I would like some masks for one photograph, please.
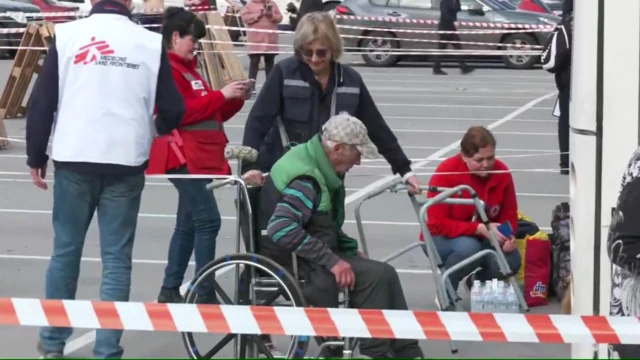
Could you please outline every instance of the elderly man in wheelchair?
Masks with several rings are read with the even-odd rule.
[[[377,150],[368,137],[366,128],[357,118],[341,113],[329,120],[323,127],[322,132],[306,143],[294,147],[273,166],[262,187],[257,215],[260,230],[266,229],[266,236],[261,236],[259,242],[260,254],[273,260],[291,272],[297,271],[303,295],[308,305],[319,307],[338,307],[340,289],[348,289],[349,307],[367,309],[385,309],[404,310],[408,309],[399,278],[394,268],[388,264],[366,258],[358,249],[357,241],[347,236],[341,229],[345,219],[344,204],[345,198],[344,177],[347,171],[360,162],[361,157],[377,157]],[[373,358],[422,358],[423,354],[417,340],[373,339],[360,339],[360,355]],[[293,263],[292,252],[296,255],[297,267]]]

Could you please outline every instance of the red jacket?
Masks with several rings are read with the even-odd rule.
[[[223,129],[222,124],[235,115],[244,106],[244,101],[236,99],[226,100],[221,91],[212,90],[207,83],[197,72],[197,57],[190,62],[170,52],[168,54],[176,84],[184,99],[186,111],[179,128],[167,136],[157,137],[152,144],[147,174],[165,174],[168,170],[177,168],[186,164],[189,174],[198,174],[226,175],[232,173],[224,154],[224,149],[229,140],[223,130],[193,130],[187,131],[184,127],[213,120],[219,123],[219,128]]]
[[[460,153],[445,160],[437,167],[435,174],[431,177],[429,185],[437,187],[451,188],[461,185],[469,185],[485,203],[487,215],[490,221],[502,224],[506,221],[510,221],[514,234],[517,230],[518,210],[514,183],[511,173],[494,173],[485,178],[470,174],[466,164]],[[478,215],[474,222],[475,207],[471,205],[451,205],[442,203],[427,208],[427,226],[432,236],[443,236],[447,238],[454,238],[462,236],[474,236],[478,225],[481,221]],[[499,160],[495,160],[494,171],[501,171],[508,170],[507,166]],[[464,191],[461,198],[470,198],[468,191]],[[427,198],[434,197],[437,193],[428,191]],[[450,173],[452,172],[461,174],[448,174],[438,175],[438,173]],[[419,237],[423,240],[423,234]]]

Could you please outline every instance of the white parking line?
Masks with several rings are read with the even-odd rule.
[[[516,196],[537,197],[568,197],[570,194],[562,194],[540,193],[517,193]],[[30,183],[33,181],[30,179],[6,178],[0,178],[0,182],[21,182]],[[166,181],[167,182],[145,182],[145,185],[150,186],[167,186],[171,187],[173,186],[170,182]],[[363,188],[345,188],[346,192],[354,192],[361,191]],[[53,180],[46,180],[47,183],[53,183]]]
[[[11,260],[16,260],[49,261],[51,256],[27,255],[0,254],[0,259]],[[168,261],[164,260],[140,259],[132,259],[132,264],[147,265],[166,265]],[[396,269],[397,273],[416,274],[429,274],[433,272],[429,269]],[[102,262],[100,258],[92,257],[82,257],[81,260],[83,262],[98,263]],[[228,270],[216,273],[216,276],[220,276]],[[194,266],[196,262],[190,261],[188,266]],[[68,345],[64,353],[69,353],[70,348]],[[180,289],[183,294],[186,289],[186,285],[184,285],[184,289]],[[230,267],[224,269],[232,269]],[[79,338],[75,340],[81,339]]]
[[[383,114],[384,120],[425,120],[425,122],[438,121],[443,121],[447,122],[454,121],[467,121],[471,122],[486,121],[495,121],[498,119],[492,118],[480,118],[474,117],[470,118],[466,117],[451,117],[435,116],[437,117],[429,116],[399,116],[387,115]],[[557,124],[557,120],[549,119],[513,119],[509,122],[521,122],[550,123]],[[250,114],[246,112],[241,112],[236,114],[237,117],[246,117]],[[24,138],[24,135],[9,135],[10,138]],[[15,120],[19,120],[24,120],[24,118],[19,118]]]
[[[419,226],[419,222],[410,222],[388,221],[381,221],[363,220],[361,224],[366,225],[396,226]],[[31,215],[49,215],[53,212],[50,210],[18,209],[0,209],[0,213],[9,213]],[[162,214],[140,213],[138,218],[175,218],[176,214]],[[221,219],[225,221],[236,221],[236,216],[222,216]],[[345,220],[344,224],[356,224],[356,220]],[[540,229],[548,229],[546,228],[540,227]]]
[[[535,149],[515,149],[503,148],[499,148],[497,151],[498,155],[502,152],[526,152],[547,153],[558,153],[558,150]],[[441,149],[441,147],[431,146],[402,146],[403,149],[431,149],[433,150],[437,149]],[[452,148],[451,151],[458,150],[457,148]]]
[[[515,118],[526,111],[531,109],[539,103],[557,94],[555,91],[535,99],[514,111],[501,119],[494,122],[488,125],[487,128],[491,130]],[[396,175],[392,176],[387,176],[370,184],[361,190],[346,197],[345,202],[348,204],[359,199],[368,193],[397,177]],[[412,167],[414,171],[443,156],[459,146],[459,140],[456,141],[432,154],[425,160],[415,164]]]
[[[539,84],[552,83],[554,80],[552,76],[546,76],[546,74],[542,74],[530,76],[524,75],[513,75],[515,76],[507,75],[482,75],[473,73],[472,75],[467,75],[449,74],[446,79],[453,78],[476,79],[485,78],[493,80],[497,78],[516,79],[546,80]],[[394,72],[381,72],[359,71],[357,72],[362,76],[383,77],[387,76],[395,78],[402,76],[406,76],[414,78],[416,77],[415,68],[412,67],[409,73],[404,73],[402,68],[394,68]],[[430,77],[429,75],[424,77]]]
[[[449,78],[448,76],[446,80],[421,80],[401,79],[402,83],[429,84],[445,84],[449,85],[458,83],[461,84],[470,84],[487,85],[487,81],[474,81],[469,79],[474,77],[467,77]],[[537,89],[550,89],[554,87],[553,81],[541,82],[502,82],[492,81],[490,84],[492,87],[496,85],[510,85],[516,88],[521,88],[525,86],[530,89],[536,89],[534,86],[541,86]],[[382,79],[374,75],[373,77],[365,79],[367,84],[374,83],[398,83],[398,79]]]
[[[470,108],[493,109],[514,109],[518,110],[522,108],[517,106],[493,105],[479,105],[457,104],[431,104],[409,103],[376,103],[376,107],[396,107],[401,108],[406,107],[445,108],[451,109]],[[530,106],[525,110],[553,110],[553,107],[538,107]],[[557,96],[557,92],[555,92],[550,95],[541,97],[544,100],[553,95]],[[253,103],[253,101],[248,101],[244,103]],[[539,100],[536,104],[540,102]],[[520,114],[521,112],[517,113]]]
[[[435,95],[430,92],[421,92],[410,89],[405,89],[405,91],[371,91],[371,94],[374,99],[379,98],[413,98],[430,99],[434,98],[455,99],[480,99],[503,100],[523,100],[530,99],[531,95],[499,95],[495,94],[479,95],[470,95],[464,91],[458,91],[452,94],[440,95]]]
[[[558,150],[540,149],[519,149],[503,148],[499,148],[496,152],[498,157],[502,156],[502,152],[521,152],[525,153],[529,152],[538,153],[549,153],[554,154],[558,153]],[[403,146],[401,147],[405,150],[438,150],[442,147],[432,146]],[[0,159],[5,158],[9,159],[14,158],[26,159],[26,155],[22,154],[0,154]],[[367,159],[363,159],[362,162],[381,161],[377,159],[371,160]],[[447,157],[442,157],[435,160],[442,160]],[[452,149],[453,151],[458,149]]]
[[[397,133],[407,132],[410,133],[428,133],[439,134],[443,133],[450,134],[462,134],[466,133],[466,130],[459,130],[437,129],[413,129],[395,128],[391,128],[392,132]],[[522,132],[506,131],[497,131],[495,132],[491,132],[495,135],[508,135],[531,136],[557,136],[557,132],[536,132],[526,131]],[[226,124],[223,126],[227,129],[240,129],[244,130],[245,125],[236,125]],[[22,139],[26,136],[22,135],[20,136],[9,136],[9,138],[18,138]]]

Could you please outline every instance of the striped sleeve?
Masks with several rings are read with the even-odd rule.
[[[330,269],[338,262],[339,257],[331,251],[323,241],[308,234],[304,226],[313,215],[315,201],[319,196],[310,180],[294,180],[283,192],[283,196],[277,205],[267,227],[268,236],[278,245],[295,253],[299,256]]]

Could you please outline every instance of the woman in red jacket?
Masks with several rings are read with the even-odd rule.
[[[228,141],[222,125],[241,109],[246,99],[250,98],[251,81],[233,82],[218,91],[212,90],[196,70],[198,61],[194,56],[198,40],[205,36],[205,25],[194,14],[183,9],[174,7],[166,9],[162,31],[163,44],[168,53],[175,81],[184,98],[186,112],[179,128],[170,135],[156,138],[152,146],[147,174],[195,174],[228,175],[232,173],[224,155],[224,149]],[[182,284],[192,253],[195,253],[195,273],[215,258],[216,239],[221,226],[221,218],[213,192],[207,189],[208,179],[170,179],[179,194],[175,229],[170,241],[165,277],[158,298],[159,303],[178,303],[183,301],[179,288]],[[199,303],[217,303],[215,292],[210,284],[196,289]]]
[[[461,141],[461,149],[460,153],[443,161],[437,168],[429,183],[430,186],[452,188],[461,185],[469,185],[485,203],[485,210],[491,224],[488,228],[482,223],[473,206],[467,205],[459,205],[439,204],[429,207],[427,211],[427,226],[444,265],[448,268],[484,249],[492,248],[488,241],[490,230],[496,235],[512,271],[517,272],[521,265],[521,257],[516,247],[514,237],[507,238],[498,231],[497,227],[506,222],[510,222],[514,235],[517,230],[518,210],[514,182],[507,166],[495,157],[496,141],[490,131],[480,126],[470,127]],[[475,280],[487,281],[501,276],[497,263],[486,258],[453,273],[450,277],[454,289],[458,289],[458,283],[476,268],[481,267],[479,271],[466,279],[465,284],[468,292]],[[427,198],[435,197],[438,193],[428,192]],[[461,197],[470,198],[469,192],[465,191]]]

